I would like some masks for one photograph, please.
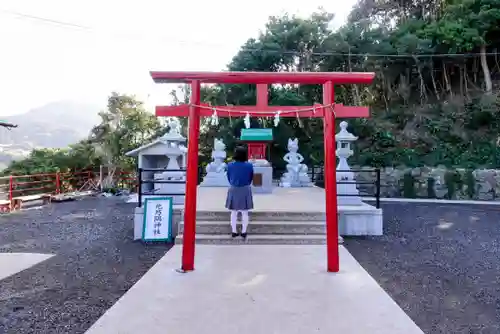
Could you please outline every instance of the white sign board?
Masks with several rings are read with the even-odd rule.
[[[157,198],[146,198],[144,205],[144,213],[143,232],[142,237],[143,241],[172,241],[172,227],[173,205],[173,201],[172,197],[159,197]]]

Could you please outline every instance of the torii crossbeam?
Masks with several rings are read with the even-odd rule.
[[[200,117],[210,117],[215,109],[219,117],[228,117],[241,115],[242,111],[256,117],[272,117],[279,111],[283,112],[280,117],[322,117],[324,121],[324,167],[326,210],[327,268],[329,272],[339,272],[338,229],[335,153],[335,118],[346,118],[369,117],[369,107],[350,107],[339,104],[334,104],[334,84],[371,84],[374,78],[374,73],[312,72],[156,72],[152,71],[151,76],[156,83],[189,83],[191,87],[191,93],[190,104],[175,106],[156,106],[156,116],[189,117],[189,123],[187,171],[182,260],[182,270],[187,271],[194,271],[197,189],[198,167],[198,148],[200,124]],[[257,106],[211,106],[201,103],[200,89],[201,83],[218,84],[257,84]],[[310,111],[304,112],[304,106],[268,106],[268,88],[269,84],[321,84],[323,88],[323,103],[312,106]]]

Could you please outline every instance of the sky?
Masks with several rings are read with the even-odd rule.
[[[263,30],[269,16],[287,13],[307,16],[320,7],[337,15],[333,26],[340,26],[357,0],[306,0],[255,0],[248,2],[240,2],[232,0],[168,0],[70,0],[1,0],[0,7],[0,89],[2,100],[1,116],[22,113],[50,102],[61,100],[74,100],[105,106],[107,97],[111,91],[133,94],[146,101],[148,107],[169,102],[168,94],[173,87],[166,85],[155,85],[149,76],[149,70],[222,71],[241,46],[248,38],[257,36]]]

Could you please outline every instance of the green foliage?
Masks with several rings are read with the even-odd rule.
[[[93,141],[102,153],[104,159],[107,164],[119,167],[126,170],[133,170],[134,166],[134,159],[125,156],[125,153],[149,141],[153,138],[159,135],[162,128],[157,118],[151,113],[147,112],[144,108],[143,102],[136,100],[133,96],[121,95],[114,93],[108,98],[108,106],[107,110],[100,113],[101,119],[101,123],[92,129],[91,137]]]
[[[436,198],[436,195],[434,187],[435,185],[435,179],[432,177],[428,177],[427,182],[427,197],[430,198]]]
[[[416,198],[415,180],[411,173],[412,172],[408,172],[404,174],[403,179],[403,197],[408,198]]]
[[[472,171],[471,170],[467,170],[465,173],[464,178],[465,178],[464,183],[467,188],[466,191],[467,194],[470,199],[474,199],[475,194],[476,190],[476,185],[475,178]]]
[[[388,166],[405,165],[409,167],[428,165],[462,166],[467,168],[500,167],[500,153],[497,148],[500,130],[500,104],[497,92],[500,64],[495,54],[500,47],[498,36],[500,17],[500,0],[427,0],[417,1],[359,0],[345,25],[334,31],[331,27],[332,14],[321,11],[306,18],[289,15],[271,17],[262,33],[256,38],[249,38],[227,67],[230,71],[356,71],[377,73],[371,86],[335,85],[336,102],[348,105],[370,105],[371,118],[349,120],[350,130],[360,138],[355,145],[356,154],[349,160],[353,165]],[[102,122],[93,129],[91,137],[67,150],[35,150],[28,159],[11,164],[8,172],[21,173],[83,168],[100,163],[116,166],[126,170],[133,168],[133,160],[125,157],[124,153],[147,142],[166,130],[153,115],[145,111],[143,105],[133,97],[114,93],[110,96],[107,110],[101,114]],[[298,138],[306,164],[320,165],[323,160],[323,125],[321,119],[300,119],[283,117],[273,132],[270,161],[277,170],[285,168],[284,156],[288,137]],[[221,119],[218,126],[211,126],[209,119],[202,119],[200,142],[200,163],[208,163],[215,138],[223,138],[230,153],[236,145],[243,123],[242,116]],[[322,102],[322,87],[314,85],[278,85],[269,86],[269,104],[274,105],[289,105],[304,106]],[[202,99],[214,105],[255,105],[255,85],[214,85],[202,87]],[[183,86],[171,93],[174,104],[188,103],[189,87]],[[274,127],[270,118],[252,118],[252,127]],[[415,190],[407,175],[405,191],[414,194]],[[183,130],[187,128],[188,119],[181,119]]]
[[[271,18],[259,38],[250,38],[227,66],[230,71],[373,71],[377,73],[374,84],[369,87],[335,86],[336,101],[343,104],[370,105],[372,117],[366,120],[356,119],[349,120],[350,130],[360,138],[355,145],[356,154],[350,160],[353,164],[379,167],[405,165],[411,167],[427,165],[463,166],[468,168],[497,167],[500,155],[495,148],[500,127],[497,115],[500,111],[496,93],[485,95],[482,88],[497,63],[495,57],[477,53],[486,44],[486,52],[494,52],[500,46],[491,38],[498,28],[497,12],[500,7],[500,0],[481,0],[400,2],[360,0],[351,14],[347,24],[335,31],[330,30],[331,13],[319,12],[306,19],[290,15]],[[320,164],[323,160],[323,129],[321,119],[308,119],[283,118],[274,132],[275,140],[271,148],[271,161],[276,168],[284,168],[283,156],[288,138],[295,137],[299,139],[300,149],[308,164]],[[269,89],[270,105],[310,105],[321,101],[321,86],[272,85]],[[202,99],[213,104],[255,105],[255,87],[250,85],[216,85],[205,89]],[[241,118],[223,119],[217,128],[204,123],[201,149],[203,162],[208,160],[215,136],[223,137],[230,152],[233,148],[242,126]],[[252,119],[252,127],[273,127],[271,119]],[[443,57],[441,53],[459,53],[455,56]],[[480,65],[486,56],[487,71]],[[460,53],[473,53],[466,57]]]
[[[119,193],[119,189],[115,187],[111,187],[107,188],[103,188],[103,192],[115,195],[115,194]]]
[[[121,95],[114,93],[109,97],[107,110],[100,113],[101,123],[93,127],[90,137],[65,149],[34,149],[26,159],[13,162],[3,171],[3,175],[21,175],[76,171],[92,169],[101,164],[113,166],[123,170],[135,170],[135,161],[125,156],[125,153],[147,142],[164,131],[159,121],[155,116],[144,109],[142,102],[136,100],[133,96]]]
[[[449,199],[454,199],[456,192],[462,188],[464,183],[459,172],[454,170],[450,170],[452,171],[447,171],[444,176],[445,182],[445,184],[447,188],[447,193],[446,198]]]
[[[67,149],[34,149],[27,158],[22,160],[14,161],[5,169],[2,172],[3,175],[26,175],[61,172],[65,173],[71,170],[83,170],[101,164],[102,160],[100,156],[96,153],[95,148],[87,141],[83,141],[74,145]]]

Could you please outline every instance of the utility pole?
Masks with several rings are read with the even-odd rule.
[[[14,124],[3,121],[0,120],[0,126],[9,129],[13,128],[17,128],[19,126],[16,124]]]

